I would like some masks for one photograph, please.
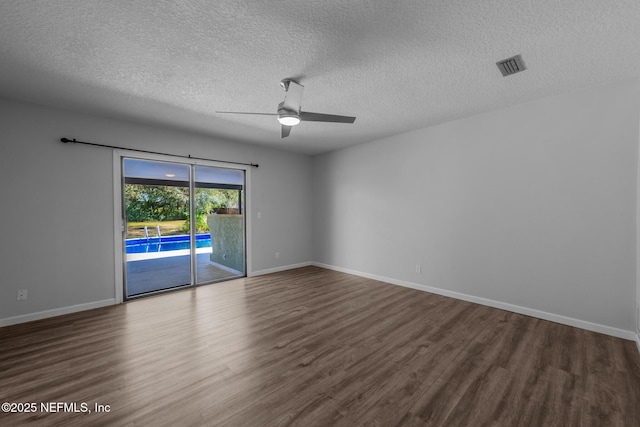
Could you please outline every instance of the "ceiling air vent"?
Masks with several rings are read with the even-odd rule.
[[[510,58],[497,62],[497,65],[501,72],[504,77],[523,71],[527,68],[526,67],[522,59],[521,55],[517,55]]]

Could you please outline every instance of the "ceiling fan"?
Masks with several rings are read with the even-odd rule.
[[[308,121],[338,123],[354,123],[356,117],[344,116],[301,111],[301,100],[304,87],[291,79],[284,79],[279,83],[285,89],[285,100],[278,105],[277,113],[232,112],[230,111],[216,111],[216,113],[231,114],[266,115],[276,116],[281,126],[281,139],[289,136],[292,127],[297,125],[302,121]]]

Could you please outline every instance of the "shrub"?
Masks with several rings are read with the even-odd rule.
[[[197,214],[195,224],[196,229],[196,233],[205,233],[209,231],[208,224],[206,219],[206,215],[202,214]],[[182,229],[187,235],[190,231],[190,216],[188,215],[183,225]]]

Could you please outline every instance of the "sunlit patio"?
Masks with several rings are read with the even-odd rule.
[[[157,258],[151,257],[141,260],[139,254],[131,254],[137,256],[135,260],[127,262],[127,281],[128,297],[188,284],[191,282],[190,271],[190,257],[187,253],[175,256]],[[210,261],[209,253],[198,253],[196,257],[197,275],[196,280],[198,284],[215,282],[229,279],[243,275],[243,273],[228,268]]]

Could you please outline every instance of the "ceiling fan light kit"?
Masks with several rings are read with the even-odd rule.
[[[279,115],[278,120],[282,125],[289,126],[295,126],[299,124],[300,120],[297,116],[293,115],[288,115],[286,116],[280,116]]]
[[[299,112],[289,110],[284,107],[284,102],[279,104],[278,113],[277,117],[280,124],[287,126],[294,126],[299,124],[300,122]]]
[[[285,91],[285,100],[278,105],[277,113],[260,113],[242,112],[216,111],[216,113],[235,114],[264,115],[272,115],[276,116],[278,121],[281,125],[281,139],[289,136],[292,126],[296,126],[302,121],[308,121],[338,123],[354,123],[356,117],[307,112],[301,110],[301,100],[304,87],[293,80],[289,79],[284,79],[279,83]]]

